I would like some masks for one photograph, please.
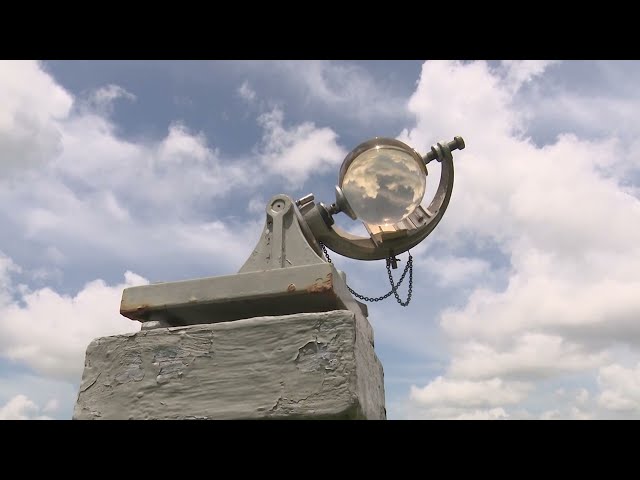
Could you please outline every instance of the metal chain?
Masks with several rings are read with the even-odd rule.
[[[392,287],[391,291],[384,295],[379,297],[373,298],[362,295],[356,292],[347,284],[347,287],[351,293],[358,298],[368,302],[377,302],[387,298],[393,294],[400,305],[405,307],[410,303],[412,295],[413,278],[412,257],[409,251],[409,257],[404,270],[397,284],[394,282],[391,270],[391,258],[386,258],[386,267],[390,283]],[[408,271],[409,275],[408,293],[406,301],[402,301],[397,292],[405,277]],[[325,256],[328,263],[332,263],[332,261],[326,247],[323,243],[319,242],[319,244]]]

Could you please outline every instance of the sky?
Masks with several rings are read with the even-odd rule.
[[[118,314],[124,287],[237,273],[257,242],[265,220],[264,205],[273,195],[284,193],[296,199],[313,192],[317,201],[332,202],[340,164],[351,149],[376,135],[397,138],[424,154],[433,143],[462,135],[467,149],[454,153],[455,183],[449,209],[433,233],[412,251],[414,268],[413,297],[405,309],[391,298],[368,306],[377,354],[384,366],[387,414],[389,419],[565,419],[640,418],[640,154],[640,61],[122,61],[0,61],[0,419],[71,419],[84,364],[85,349],[93,338],[136,331],[141,325]],[[356,261],[333,254],[331,258],[357,292],[374,298],[390,290],[384,261]],[[424,204],[429,204],[440,176],[437,163],[431,162]],[[336,223],[355,232],[361,227],[339,214]]]

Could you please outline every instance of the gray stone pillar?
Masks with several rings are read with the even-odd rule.
[[[73,419],[385,419],[383,369],[374,351],[372,329],[365,316],[355,310],[334,310],[325,312],[250,318],[228,322],[143,330],[134,334],[105,337],[94,340],[87,349],[85,368]]]

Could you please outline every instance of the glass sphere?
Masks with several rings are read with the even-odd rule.
[[[360,220],[373,225],[390,225],[401,221],[413,212],[421,202],[425,193],[426,183],[426,176],[417,159],[409,153],[398,148],[390,146],[377,146],[364,152],[352,161],[344,175],[341,186],[344,196],[355,214]]]

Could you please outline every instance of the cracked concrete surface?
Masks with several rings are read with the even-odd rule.
[[[74,412],[74,419],[317,419],[382,419],[386,417],[384,403],[383,370],[373,348],[372,329],[365,317],[351,311],[337,311],[254,318],[230,322],[145,330],[136,333],[96,339],[88,346],[82,383]]]

